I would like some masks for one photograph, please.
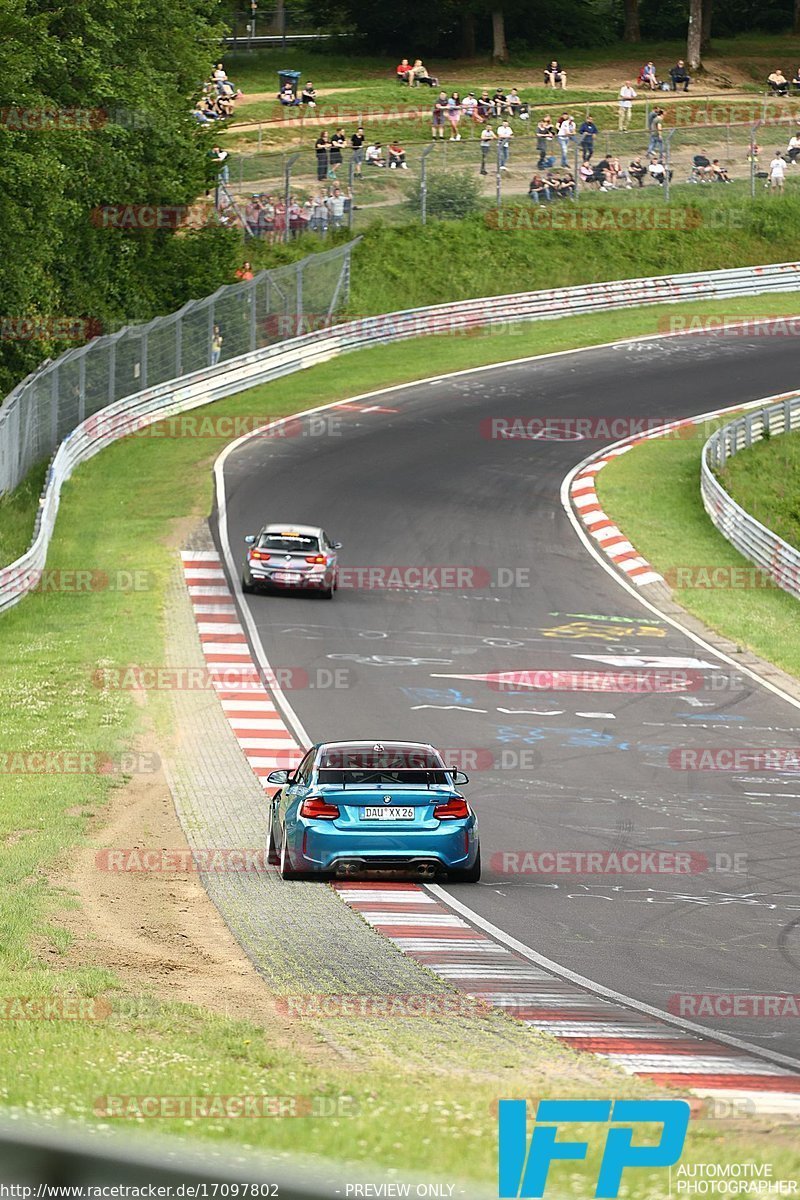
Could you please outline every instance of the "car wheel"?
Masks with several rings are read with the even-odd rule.
[[[243,576],[241,583],[242,591],[245,594],[254,594],[256,590],[252,584],[248,583]]]
[[[278,865],[280,862],[280,854],[275,842],[274,831],[274,819],[271,813],[268,831],[266,853],[266,862],[270,865]]]
[[[452,870],[447,873],[451,882],[472,883],[478,883],[481,877],[481,858],[479,849],[475,862],[472,867],[460,870]]]
[[[321,598],[328,600],[333,599],[334,590],[333,586],[321,589],[320,594]]]
[[[279,868],[282,879],[289,881],[303,879],[303,873],[295,871],[292,867],[291,860],[288,849],[286,830],[284,826],[281,844],[280,855],[280,864]]]

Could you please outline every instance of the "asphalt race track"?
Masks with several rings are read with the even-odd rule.
[[[798,747],[800,712],[649,613],[587,553],[560,504],[560,485],[572,466],[609,442],[593,440],[501,440],[485,437],[489,417],[643,419],[660,423],[796,388],[800,347],[792,337],[684,337],[612,346],[413,385],[341,411],[325,432],[280,439],[254,437],[230,454],[225,469],[229,538],[237,559],[243,557],[243,536],[274,520],[318,523],[343,544],[342,568],[473,566],[467,588],[361,586],[368,577],[354,570],[331,604],[312,596],[246,597],[273,668],[295,671],[290,700],[311,739],[408,737],[463,751],[472,782],[467,792],[480,818],[484,866],[482,884],[448,888],[463,904],[531,948],[593,981],[664,1010],[681,1011],[706,1026],[800,1060],[800,1019],[704,1017],[676,995],[708,993],[796,993],[800,960],[800,775],[784,772],[676,769],[674,750]],[[639,694],[570,690],[503,690],[478,677],[500,671],[617,671],[602,656],[668,659],[667,670],[699,659],[701,690]],[[503,852],[575,850],[693,852],[701,866],[688,874],[523,874],[503,871]]]

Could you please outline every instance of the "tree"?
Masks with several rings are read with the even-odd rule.
[[[700,67],[701,57],[702,15],[703,0],[690,0],[687,39],[687,45],[686,62],[689,70],[696,70]]]
[[[624,30],[623,37],[624,41],[632,43],[637,43],[641,41],[639,13],[639,0],[624,0]]]
[[[701,54],[707,54],[711,49],[711,36],[713,9],[713,0],[702,0],[701,41],[700,48]],[[800,4],[800,0],[795,0],[796,6]]]
[[[800,34],[800,0],[794,0],[793,13],[793,34]]]
[[[504,62],[508,59],[508,51],[506,42],[505,25],[505,16],[503,8],[493,8],[491,16],[492,18],[492,34],[493,42],[492,57],[495,61]]]

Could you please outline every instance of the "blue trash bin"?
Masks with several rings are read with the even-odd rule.
[[[278,72],[279,82],[279,92],[282,92],[286,82],[291,84],[293,94],[296,100],[299,81],[301,77],[302,72],[293,70],[282,70]]]

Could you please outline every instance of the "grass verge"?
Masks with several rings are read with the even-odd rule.
[[[282,1028],[231,1020],[189,1005],[121,1003],[109,1019],[90,1021],[8,1021],[0,1048],[0,1092],[5,1108],[108,1128],[94,1106],[99,1096],[252,1094],[350,1096],[354,1106],[329,1119],[289,1118],[270,1120],[131,1118],[125,1125],[161,1129],[283,1153],[306,1153],[452,1178],[491,1182],[496,1172],[495,1100],[504,1096],[639,1096],[653,1093],[647,1086],[496,1015],[479,1018],[317,1022],[322,1053],[313,1057],[293,1046]],[[80,469],[66,486],[48,565],[51,570],[140,571],[147,588],[49,592],[29,597],[0,621],[3,750],[90,750],[114,756],[132,747],[147,730],[146,716],[128,693],[101,691],[91,681],[97,667],[164,662],[164,603],[174,555],[169,531],[209,510],[212,461],[221,445],[208,440],[141,435],[115,445]],[[110,996],[113,1001],[131,999],[118,977],[89,963],[70,966],[63,918],[74,900],[49,882],[48,873],[86,839],[91,820],[125,781],[124,774],[5,774],[0,805],[0,926],[5,931],[0,971],[0,996]],[[561,320],[483,338],[434,338],[362,352],[214,404],[214,416],[269,418],[362,391],[431,374],[654,331],[670,307]],[[751,1119],[693,1123],[683,1161],[731,1161],[760,1156],[773,1163],[776,1175],[797,1175],[800,1154],[776,1122]],[[791,296],[728,303],[729,315],[792,312]],[[662,1174],[644,1172],[628,1184],[630,1194],[657,1200],[665,1194]],[[0,535],[13,538],[27,506],[19,493],[0,512]],[[564,1168],[558,1179],[565,1194],[592,1195],[593,1176]],[[328,1036],[347,1052],[341,1058],[324,1052]],[[692,306],[692,311],[718,311],[718,305]]]
[[[791,545],[800,549],[800,434],[794,432],[764,440],[730,458],[720,476],[723,486],[745,510]]]

